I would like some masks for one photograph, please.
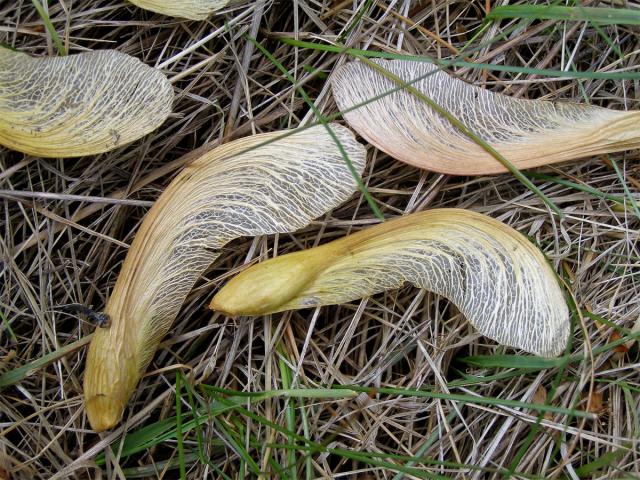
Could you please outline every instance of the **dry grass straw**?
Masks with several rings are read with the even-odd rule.
[[[633,326],[640,313],[638,298],[640,276],[639,222],[612,162],[619,168],[630,194],[638,199],[640,172],[636,151],[538,170],[621,199],[623,204],[551,181],[537,179],[535,184],[567,214],[563,222],[554,217],[540,200],[510,175],[480,178],[451,177],[417,170],[370,149],[365,182],[386,217],[433,207],[469,208],[504,221],[535,240],[564,278],[581,311],[595,313],[577,318],[571,350],[586,360],[537,370],[469,365],[459,359],[506,352],[479,335],[443,299],[409,288],[348,305],[233,322],[205,309],[214,291],[246,263],[322,243],[377,221],[360,195],[296,234],[232,242],[194,290],[136,392],[123,426],[100,437],[89,431],[80,400],[85,347],[57,359],[1,392],[0,401],[0,465],[15,478],[97,478],[97,467],[105,478],[176,478],[180,462],[188,478],[251,477],[255,465],[268,476],[392,478],[393,469],[340,451],[426,457],[440,466],[399,457],[374,457],[393,465],[415,465],[415,477],[500,478],[510,467],[518,478],[609,478],[640,473],[639,360],[637,344],[625,353],[597,350]],[[62,312],[58,306],[76,302],[102,309],[143,215],[196,147],[209,148],[234,137],[298,126],[314,118],[287,78],[245,39],[251,33],[291,72],[325,116],[336,112],[326,79],[347,57],[287,46],[277,40],[283,36],[326,43],[338,39],[350,47],[449,58],[477,34],[488,1],[411,2],[302,0],[250,2],[202,22],[183,22],[142,11],[124,1],[49,1],[48,14],[68,52],[114,47],[162,69],[173,82],[177,96],[174,113],[160,129],[128,147],[93,157],[47,161],[0,150],[1,228],[0,373],[11,371],[90,334],[94,328],[82,318]],[[623,69],[637,64],[637,28],[545,20],[526,26],[507,20],[489,27],[473,39],[465,54],[472,61],[572,71]],[[128,456],[120,439],[176,415],[176,373],[184,372],[178,400],[186,423],[194,405],[211,400],[199,387],[203,384],[247,392],[286,388],[325,388],[340,383],[372,388],[354,398],[287,400],[281,397],[241,403],[252,415],[233,408],[201,421],[201,429],[185,431],[183,442],[157,440]],[[583,101],[616,109],[638,109],[638,81],[570,80],[484,70],[454,69],[463,79],[517,97]],[[31,2],[21,0],[0,3],[0,41],[34,55],[55,54],[54,46]],[[547,413],[540,420],[535,410],[385,393],[384,387],[489,397],[593,410],[594,419],[575,418],[565,413]],[[309,458],[281,444],[305,446],[296,436],[278,431],[286,428],[336,451],[313,452]],[[106,452],[106,462],[98,468],[95,461]],[[210,462],[199,461],[198,448]]]

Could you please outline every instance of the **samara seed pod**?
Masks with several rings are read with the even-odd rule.
[[[229,4],[231,0],[128,0],[133,4],[141,8],[158,13],[169,16],[193,20],[203,20],[209,17],[212,13],[225,7]]]
[[[346,201],[356,190],[356,181],[338,147],[324,126],[317,126],[282,137],[284,131],[252,136],[223,145],[203,155],[188,166],[174,179],[148,212],[132,244],[105,310],[111,321],[110,328],[97,328],[89,348],[84,383],[86,410],[92,428],[99,432],[117,424],[129,399],[163,337],[169,329],[193,284],[219,255],[225,244],[238,237],[291,232],[306,226],[314,219]],[[332,123],[331,128],[344,148],[355,170],[361,174],[367,154],[348,129]]]
[[[566,161],[593,155],[640,148],[640,111],[619,111],[569,102],[518,99],[477,87],[455,78],[427,63],[405,60],[374,60],[378,65],[406,82],[422,78],[411,85],[446,110],[519,169],[523,169]],[[372,144],[396,159],[420,168],[453,175],[495,174],[507,171],[504,165],[419,98],[397,84],[365,63],[357,61],[345,64],[333,75],[332,88],[338,108],[346,110],[362,103],[367,103],[343,114],[351,127]],[[397,90],[378,99],[371,100],[392,90]]]
[[[173,87],[161,72],[144,64],[135,58],[114,50],[105,50],[82,53],[63,57],[45,57],[35,58],[23,53],[0,47],[0,145],[35,156],[46,157],[74,157],[102,153],[136,140],[160,126],[171,112],[173,97]]]
[[[539,250],[517,231],[501,222],[484,215],[460,209],[437,209],[400,217],[312,249],[280,256],[250,267],[229,281],[212,300],[210,308],[231,315],[260,315],[288,310],[343,303],[409,284],[440,294],[451,301],[480,333],[502,344],[543,356],[556,356],[563,352],[568,339],[570,323],[568,309],[556,276]]]

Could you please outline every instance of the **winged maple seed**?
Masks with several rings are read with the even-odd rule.
[[[431,64],[407,60],[374,60],[386,71],[413,86],[455,117],[519,169],[529,168],[599,154],[640,148],[640,111],[620,111],[575,103],[520,99],[482,89],[450,76]],[[372,144],[397,159],[417,167],[448,174],[461,175],[493,174],[508,171],[504,165],[413,94],[363,62],[350,62],[341,67],[333,77],[332,88],[337,103],[349,125]]]
[[[161,72],[146,65],[135,58],[114,50],[95,51],[60,57],[35,58],[25,54],[0,47],[0,144],[31,155],[45,157],[74,157],[105,152],[133,141],[158,128],[172,111],[173,88]]]
[[[231,0],[128,0],[132,3],[141,8],[169,16],[194,20],[203,20],[207,18],[214,12],[223,8],[229,4]]]
[[[569,336],[569,311],[555,275],[538,249],[516,230],[490,217],[462,209],[435,209],[398,218],[309,250],[280,256],[249,268],[228,282],[212,300],[210,307],[230,315],[258,315],[308,307],[343,303],[400,287],[406,283],[435,292],[451,300],[479,332],[503,344],[544,356],[556,356],[563,352]]]
[[[169,185],[146,216],[129,251],[105,311],[111,321],[110,327],[97,329],[90,346],[84,383],[86,408],[91,427],[98,432],[118,424],[128,400],[152,358],[162,337],[167,333],[188,293],[206,268],[218,257],[223,246],[237,237],[290,232],[306,226],[314,219],[344,202],[354,193],[357,183],[338,146],[323,125],[296,132],[277,132],[252,136],[219,147],[203,155],[183,170]],[[362,173],[366,156],[364,147],[357,142],[350,130],[332,123],[331,128],[347,153],[356,172]],[[291,134],[281,139],[283,133]]]

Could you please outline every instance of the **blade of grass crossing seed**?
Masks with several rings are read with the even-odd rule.
[[[513,174],[513,176],[534,193],[551,209],[561,218],[565,218],[563,212],[540,190],[516,167],[491,146],[466,126],[457,118],[430,98],[409,84],[399,77],[372,61],[364,57],[357,57],[363,62],[392,81],[399,85],[403,85],[407,91],[422,101],[445,118],[461,132],[491,155]]]
[[[281,381],[283,389],[287,390],[291,388],[291,373],[283,357],[286,358],[286,354],[282,345],[278,344],[277,351],[279,355],[278,362],[281,377]],[[285,415],[287,428],[292,431],[296,431],[295,401],[293,398],[285,399]],[[289,473],[291,474],[291,478],[297,478],[296,460],[295,451],[290,449],[288,452]],[[295,440],[289,435],[288,440],[291,444],[295,445]]]
[[[535,194],[550,208],[561,218],[564,218],[562,211],[518,169],[492,147],[464,125],[463,123],[443,108],[421,92],[410,85],[416,82],[421,78],[406,82],[387,70],[364,57],[356,54],[352,54],[368,65],[399,85],[399,89],[405,89],[424,102],[439,113],[446,118],[463,133],[484,149],[501,163],[522,183]],[[283,73],[293,82],[295,81],[288,72],[273,56],[254,40],[252,40],[260,50],[274,62]],[[303,96],[309,105],[320,119],[321,116],[304,91],[300,89]],[[351,50],[344,46],[339,53],[349,52]],[[390,95],[395,89],[385,93]],[[379,97],[376,97],[370,100],[374,101]]]
[[[493,9],[484,19],[488,21],[513,18],[539,20],[585,21],[595,23],[602,25],[640,25],[640,10],[635,10],[620,8],[578,7],[574,7],[555,5],[528,5],[499,6]]]
[[[50,35],[53,42],[60,56],[66,56],[66,51],[61,40],[58,35],[56,30],[51,21],[50,18],[45,10],[39,0],[32,0],[32,3],[41,18],[43,22],[45,27]]]
[[[613,167],[620,182],[622,186],[626,196],[629,200],[636,216],[640,219],[640,210],[633,197],[633,196],[628,187],[623,174],[620,169],[615,160],[611,158],[607,154],[607,158]]]
[[[640,72],[612,72],[566,71],[494,64],[458,60],[434,59],[423,56],[396,54],[387,52],[371,51],[352,48],[345,48],[333,45],[326,45],[284,37],[278,40],[285,44],[296,47],[335,53],[344,53],[354,56],[361,56],[369,58],[399,59],[424,62],[438,65],[442,67],[462,67],[474,69],[524,74],[567,79],[590,79],[613,80],[640,80]]]
[[[182,403],[181,386],[181,374],[178,370],[176,373],[176,387],[175,385],[176,393],[176,427],[177,437],[176,435],[177,442],[179,466],[180,476],[181,480],[186,480],[186,473],[185,456],[183,440],[182,421],[182,408],[181,401]]]
[[[327,120],[321,113],[307,94],[302,87],[296,85],[296,80],[290,74],[286,68],[263,46],[255,39],[249,37],[245,37],[250,41],[274,64],[291,83],[307,104],[321,124],[324,125],[327,131],[340,151],[359,188],[376,217],[384,221],[384,217],[378,207],[376,203],[368,191],[361,178],[356,171],[344,147],[328,124]]]

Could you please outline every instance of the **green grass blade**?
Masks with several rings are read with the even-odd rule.
[[[422,397],[428,398],[448,400],[458,402],[464,404],[475,404],[507,407],[512,408],[519,408],[535,410],[541,412],[546,412],[555,413],[580,417],[593,418],[592,414],[587,412],[550,405],[536,404],[514,400],[510,400],[493,397],[480,397],[472,395],[447,393],[427,390],[420,390],[384,387],[376,388],[353,386],[348,386],[355,391],[368,393],[373,392],[395,395]],[[346,386],[342,386],[339,388],[345,388]]]
[[[620,60],[624,60],[624,55],[619,46],[611,40],[611,39],[602,28],[598,23],[591,23],[591,24],[597,32],[598,34],[616,54]]]
[[[43,22],[45,27],[50,35],[53,42],[60,56],[66,56],[67,54],[63,44],[60,38],[47,13],[43,7],[39,0],[32,0],[32,3],[37,11]]]
[[[180,476],[181,480],[186,480],[185,452],[183,443],[182,420],[182,410],[181,379],[181,375],[179,371],[176,374],[176,388],[175,386],[176,394],[176,435],[178,451],[178,456]]]
[[[366,0],[364,4],[360,7],[358,12],[354,19],[346,27],[343,32],[338,39],[339,42],[343,42],[346,38],[357,26],[366,12],[368,11],[374,0]]]
[[[310,446],[311,435],[309,425],[308,416],[306,412],[306,406],[304,400],[300,398],[299,402],[300,406],[300,414],[302,423],[303,431],[303,435],[306,439],[305,446]],[[313,476],[313,464],[311,456],[307,453],[305,456],[305,476],[306,480],[312,480]]]
[[[316,442],[312,442],[310,447],[311,451],[320,452],[325,452],[334,454],[355,460],[363,461],[368,457],[369,459],[367,463],[385,468],[394,471],[403,471],[412,475],[422,478],[444,480],[446,477],[435,475],[420,469],[409,468],[388,462],[380,461],[372,459],[367,453],[328,448],[325,446]],[[259,415],[247,410],[239,404],[231,406],[240,413],[250,418],[255,421],[271,428],[286,436],[291,436],[302,442],[306,440],[303,437],[288,429]],[[307,448],[300,445],[289,445],[280,445],[280,447],[295,448]],[[220,399],[221,402],[226,402],[226,399]]]
[[[278,359],[281,381],[283,389],[291,389],[292,376],[289,368],[283,358],[285,354],[283,346],[278,344],[277,351],[280,356]],[[286,402],[285,415],[287,427],[290,431],[295,431],[296,427],[295,400],[291,398]],[[289,450],[288,453],[289,472],[293,479],[297,478],[296,461],[295,450]],[[295,445],[295,439],[289,435],[288,440],[290,443]]]
[[[167,460],[154,461],[152,465],[148,465],[135,467],[122,468],[122,472],[127,480],[138,478],[147,479],[154,478],[158,471],[168,471],[179,468],[179,460],[174,458],[173,459]],[[185,462],[189,464],[195,463],[198,459],[198,455],[194,453],[185,454]]]
[[[425,452],[437,441],[440,434],[437,428],[434,428],[429,437],[417,450],[415,456],[418,457],[422,457]],[[454,409],[446,416],[447,422],[451,422],[458,414]],[[409,468],[415,466],[418,461],[413,459],[404,464],[404,468]],[[405,476],[405,472],[398,472],[393,478],[392,480],[402,480]]]
[[[631,196],[627,201],[624,197],[617,195],[609,194],[589,186],[576,183],[560,178],[544,174],[533,172],[525,172],[525,175],[530,178],[554,183],[604,199],[623,205],[626,203],[630,203],[637,208],[637,203]]]
[[[461,358],[460,361],[467,364],[479,367],[488,368],[529,368],[535,370],[541,370],[549,368],[553,368],[561,366],[564,360],[562,357],[555,358],[530,357],[518,355],[489,355],[485,356],[473,356]],[[592,350],[593,357],[608,352],[619,346],[631,340],[636,340],[640,339],[640,332],[631,333]],[[581,354],[574,354],[569,357],[568,363],[579,363],[586,360],[585,356]]]
[[[249,397],[251,403],[277,397],[288,398],[342,399],[354,398],[359,392],[440,399],[472,405],[474,404],[527,409],[580,417],[593,418],[591,413],[549,405],[537,404],[491,397],[480,397],[464,394],[455,394],[426,390],[383,387],[379,388],[341,385],[337,385],[332,388],[318,389],[292,389],[284,391],[276,390],[257,392],[242,392],[203,385],[203,390],[213,395],[214,399],[206,410],[208,415],[200,411],[196,417],[191,413],[182,415],[181,432],[184,434],[220,414],[234,410],[252,418],[257,415],[242,407]],[[144,427],[127,435],[121,450],[123,458],[152,447],[177,436],[177,417],[171,417]],[[262,419],[261,423],[289,435],[302,446],[315,443],[306,438],[275,423]],[[225,429],[238,453],[244,455],[244,449],[236,442],[231,433]],[[98,465],[104,464],[104,455],[100,455],[95,459]],[[400,468],[396,465],[395,471],[405,471]]]
[[[564,218],[564,214],[554,202],[550,199],[539,189],[514,165],[464,124],[447,110],[411,85],[418,79],[407,82],[381,66],[363,56],[358,56],[359,59],[370,67],[397,84],[403,86],[404,89],[426,104],[432,109],[445,118],[456,128],[501,163],[513,176],[534,193],[550,208],[561,218]]]
[[[17,338],[9,322],[6,317],[2,311],[0,311],[0,319],[2,320],[2,324],[4,328],[9,334],[9,336],[14,343],[17,343]],[[0,330],[0,335],[2,332],[2,330]]]
[[[574,7],[555,5],[536,5],[527,4],[523,5],[500,6],[492,9],[485,19],[489,21],[504,19],[511,19],[552,20],[575,21],[586,21],[603,25],[640,25],[640,10],[636,10],[620,8]]]
[[[535,422],[531,427],[525,440],[517,451],[509,465],[509,474],[505,477],[508,479],[514,475],[520,463],[529,450],[541,428],[541,423],[544,417],[541,411],[537,417]],[[573,335],[570,333],[564,354],[560,359],[562,363],[558,369],[554,377],[551,388],[547,393],[544,400],[545,405],[551,404],[558,388],[563,380],[567,366],[569,365],[570,353],[573,346]],[[569,306],[571,313],[571,321],[570,332],[574,332],[576,327],[579,312],[573,300],[573,297],[569,297]],[[574,403],[571,408],[576,409],[577,405]]]
[[[464,67],[479,70],[506,72],[547,77],[570,79],[591,79],[614,80],[640,80],[640,72],[600,72],[578,71],[566,71],[547,69],[541,69],[508,65],[500,65],[460,60],[433,59],[425,56],[405,55],[386,52],[372,51],[328,45],[298,40],[286,37],[280,39],[281,43],[296,47],[335,53],[345,53],[351,55],[372,58],[398,59],[424,62],[434,64],[444,67]]]
[[[384,217],[362,180],[360,176],[354,167],[343,145],[328,124],[327,118],[322,115],[313,102],[302,87],[296,85],[296,81],[290,74],[286,68],[263,46],[253,38],[246,37],[279,69],[292,84],[313,112],[320,123],[325,126],[327,131],[340,151],[359,188],[376,217],[384,221]]]
[[[218,418],[214,417],[213,420],[214,424],[220,433],[225,437],[226,441],[231,448],[240,458],[242,462],[247,465],[254,475],[261,476],[261,471],[259,466],[243,445],[243,440],[234,432],[222,423]],[[244,470],[244,465],[239,466],[240,471]]]
[[[620,182],[627,198],[632,207],[633,210],[638,219],[640,219],[640,210],[629,189],[626,182],[623,174],[619,167],[618,168],[617,162],[608,156],[607,157],[613,167]]]
[[[92,334],[91,334],[61,348],[47,354],[38,359],[0,375],[0,389],[7,387],[23,380],[49,364],[81,348],[91,342]]]
[[[628,449],[618,448],[620,449],[613,450],[602,455],[595,460],[589,463],[576,468],[575,473],[581,478],[586,478],[596,474],[601,469],[611,466],[613,462],[624,456],[628,451]]]
[[[483,368],[505,368],[528,369],[544,369],[553,368],[561,366],[563,362],[562,358],[546,358],[534,356],[510,355],[471,356],[460,359],[460,361],[473,366]]]
[[[187,393],[187,399],[193,413],[195,422],[196,439],[198,447],[198,458],[203,465],[208,465],[217,471],[218,475],[220,475],[224,478],[229,478],[219,470],[205,455],[204,442],[204,435],[202,431],[202,422],[199,420],[204,416],[195,401],[192,389],[188,382],[184,382],[184,386]]]

